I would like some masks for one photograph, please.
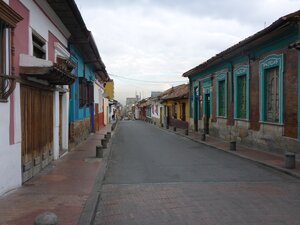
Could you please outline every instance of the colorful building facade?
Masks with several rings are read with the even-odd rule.
[[[296,12],[280,18],[268,27],[220,53],[205,62],[183,74],[184,77],[188,77],[190,81],[190,113],[191,117],[190,124],[191,128],[210,135],[220,137],[226,140],[235,141],[272,151],[284,152],[285,150],[299,152],[300,126],[300,97],[300,77],[299,32],[299,22],[300,11]]]

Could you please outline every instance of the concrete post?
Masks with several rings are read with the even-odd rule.
[[[101,144],[103,148],[107,148],[107,140],[105,138],[101,140]]]
[[[206,141],[206,135],[207,134],[203,133],[201,135],[201,141]]]
[[[111,138],[111,132],[107,132],[107,136],[108,140]]]
[[[69,145],[69,92],[67,92],[63,94],[62,99],[62,147],[63,149],[67,149],[69,148],[68,143]],[[63,87],[67,88],[66,86]]]
[[[103,150],[102,146],[98,146],[100,145],[96,146],[96,158],[103,158]]]
[[[37,216],[35,219],[34,225],[57,225],[58,223],[58,219],[56,215],[54,213],[50,212],[46,212],[44,213],[43,213]]]
[[[232,151],[236,151],[236,141],[230,141],[230,150]]]
[[[286,152],[285,155],[285,168],[290,169],[294,169],[296,166],[296,162],[295,153],[291,152]]]

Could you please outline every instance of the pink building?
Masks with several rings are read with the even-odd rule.
[[[75,77],[70,73],[75,66],[69,61],[70,55],[68,49],[68,39],[71,34],[50,6],[45,0],[8,0],[4,2],[0,0],[1,11],[0,15],[1,23],[1,42],[6,45],[1,62],[10,63],[10,65],[5,65],[5,70],[0,71],[10,76],[15,75],[16,79],[1,75],[0,85],[11,82],[11,88],[0,94],[1,99],[0,112],[3,116],[0,120],[0,194],[19,186],[43,169],[51,160],[59,158],[60,151],[68,148],[68,116],[69,86],[75,81]],[[6,102],[7,94],[11,94]]]

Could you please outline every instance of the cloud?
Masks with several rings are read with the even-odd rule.
[[[281,16],[294,11],[298,4],[296,0],[285,1],[281,0],[255,0],[246,2],[234,0],[219,1],[181,0],[145,0],[141,1],[133,0],[112,0],[108,1],[100,0],[76,0],[88,28],[94,35],[100,53],[109,73],[136,79],[149,80],[169,80],[170,84],[155,84],[144,82],[138,82],[112,77],[115,81],[115,87],[116,99],[124,102],[126,97],[133,97],[135,93],[144,92],[143,98],[149,96],[151,91],[159,91],[178,84],[170,81],[183,81],[182,73],[190,69],[225,49],[262,29],[265,22],[269,25]]]

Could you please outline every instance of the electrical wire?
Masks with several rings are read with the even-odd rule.
[[[176,83],[183,83],[187,82],[187,80],[177,81],[157,81],[143,80],[131,78],[126,77],[118,75],[112,74],[109,73],[109,77],[110,76],[123,79],[133,81],[146,83],[161,84]]]

